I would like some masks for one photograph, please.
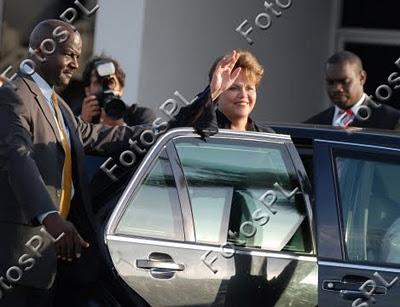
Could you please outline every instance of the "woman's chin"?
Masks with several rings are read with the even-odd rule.
[[[234,116],[237,118],[247,118],[249,116],[249,112],[247,110],[243,110],[239,111],[239,110],[235,112],[234,111]]]

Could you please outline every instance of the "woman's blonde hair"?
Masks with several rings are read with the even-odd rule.
[[[262,78],[264,73],[264,69],[262,65],[258,61],[254,55],[248,51],[238,50],[239,58],[234,67],[234,69],[241,67],[243,72],[245,70],[246,77],[251,80],[255,82],[256,87],[258,87]],[[209,72],[209,81],[210,83],[218,62],[225,56],[220,56],[222,57],[217,58],[213,64]],[[229,56],[228,53],[225,57]]]

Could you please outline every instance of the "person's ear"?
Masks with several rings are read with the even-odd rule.
[[[360,73],[360,81],[362,85],[364,85],[366,81],[367,77],[367,74],[365,70],[362,70]]]
[[[29,46],[29,53],[31,57],[36,59],[40,63],[42,63],[46,61],[46,56],[43,51],[39,48],[33,49],[33,48]]]

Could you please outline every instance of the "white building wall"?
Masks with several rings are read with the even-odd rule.
[[[140,72],[140,66],[142,55],[142,37],[143,33],[145,0],[97,0],[100,7],[97,12],[96,19],[94,45],[94,54],[104,53],[116,59],[121,65],[126,73],[126,84],[124,98],[127,103],[132,103],[137,101]]]

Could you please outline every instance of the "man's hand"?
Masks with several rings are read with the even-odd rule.
[[[54,238],[58,238],[63,232],[65,234],[57,241],[56,246],[58,257],[60,257],[64,260],[72,261],[74,257],[79,258],[81,254],[81,247],[85,248],[89,247],[89,243],[82,239],[78,232],[73,224],[68,221],[64,220],[57,212],[51,213],[43,220],[43,224],[47,232],[51,234]]]
[[[234,49],[230,55],[221,59],[216,66],[210,85],[211,98],[213,102],[226,90],[232,85],[238,76],[241,70],[240,66],[233,71],[234,66],[239,58],[239,55]]]
[[[90,123],[92,122],[94,117],[100,115],[100,107],[95,95],[91,95],[84,98],[82,105],[81,115],[80,116],[83,121]]]

